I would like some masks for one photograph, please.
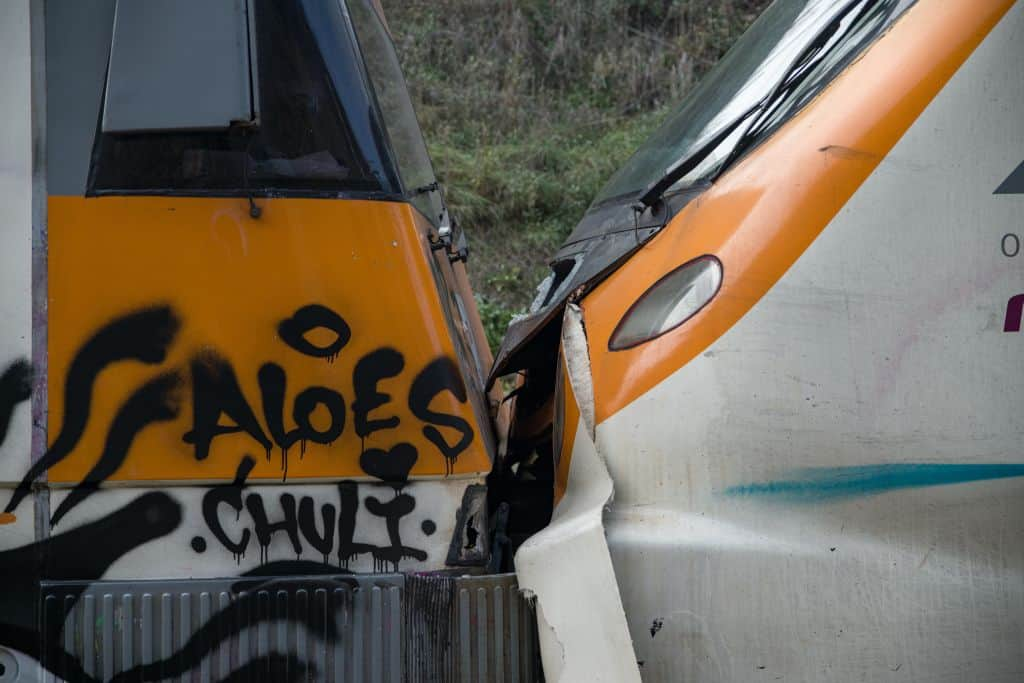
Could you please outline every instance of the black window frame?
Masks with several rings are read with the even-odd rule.
[[[248,177],[248,173],[240,172],[238,186],[204,187],[200,186],[184,187],[166,183],[156,183],[143,187],[119,186],[103,176],[105,163],[109,163],[109,144],[116,138],[174,137],[199,139],[206,135],[223,135],[221,148],[228,152],[243,151],[229,145],[252,142],[251,133],[244,124],[222,131],[164,131],[152,133],[106,133],[102,132],[103,106],[98,114],[85,196],[278,197],[357,199],[409,202],[375,96],[366,77],[366,67],[347,10],[340,0],[251,0],[250,7],[262,2],[272,6],[282,2],[292,3],[291,9],[305,13],[309,11],[336,12],[340,21],[330,57],[322,50],[313,33],[316,29],[307,22],[312,47],[323,62],[324,75],[334,97],[334,103],[343,118],[338,124],[349,133],[352,146],[376,182],[344,185],[342,181],[324,182],[321,187],[307,179],[299,179],[292,183]],[[256,10],[253,17],[256,51],[253,61],[259,80],[264,78],[263,60],[275,57],[260,46],[260,16],[267,12]],[[252,87],[253,95],[262,99],[255,108],[262,118],[255,125],[264,125],[267,111],[264,99],[267,85],[262,81]],[[332,67],[346,70],[346,91],[338,93],[334,88]],[[360,136],[348,120],[353,114],[361,117],[361,125],[368,133]],[[329,63],[329,57],[343,62]]]

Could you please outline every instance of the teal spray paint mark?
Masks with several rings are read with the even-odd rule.
[[[734,486],[725,490],[725,494],[731,496],[770,498],[794,502],[817,502],[872,495],[903,489],[937,486],[1024,476],[1024,464],[943,464],[909,463],[803,469],[791,471],[786,478],[772,481]]]

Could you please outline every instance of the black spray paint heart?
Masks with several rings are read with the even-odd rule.
[[[406,443],[399,443],[387,451],[380,449],[367,449],[360,455],[360,466],[367,474],[392,484],[405,484],[411,470],[418,458],[418,452],[412,444]]]

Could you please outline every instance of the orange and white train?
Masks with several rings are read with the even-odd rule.
[[[555,503],[552,523],[521,547],[515,560],[520,585],[536,596],[545,674],[560,681],[1015,681],[1024,671],[1024,396],[1024,253],[1024,4],[998,0],[778,1],[772,4],[699,86],[608,183],[555,259],[531,315],[511,327],[492,375],[520,374],[513,431],[523,445],[549,442]]]
[[[465,275],[466,239],[446,210],[379,5],[367,0],[10,0],[0,4],[0,587],[0,683],[42,680],[609,681],[1019,681],[1024,670],[1024,252],[1024,4],[1010,0],[777,0],[607,184],[558,253],[529,313],[514,323],[492,359]]]

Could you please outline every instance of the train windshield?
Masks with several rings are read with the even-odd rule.
[[[594,206],[641,196],[682,166],[686,173],[669,183],[677,190],[710,177],[737,157],[736,151],[748,149],[767,136],[817,94],[873,40],[901,14],[914,0],[853,0],[844,3],[833,0],[777,0],[758,19],[681,104],[610,180],[595,199]],[[699,152],[700,160],[687,166],[686,161]]]
[[[398,197],[404,193],[382,118],[368,85],[359,49],[348,17],[338,0],[259,0],[238,4],[235,13],[216,9],[233,3],[196,4],[191,10],[172,3],[165,17],[147,3],[118,2],[100,129],[93,156],[89,192],[96,194],[254,194],[332,196],[353,194]],[[182,41],[169,40],[179,28]]]
[[[439,222],[443,210],[434,172],[408,90],[391,37],[369,0],[348,0],[347,4],[373,89],[405,188],[413,204],[433,222]]]

